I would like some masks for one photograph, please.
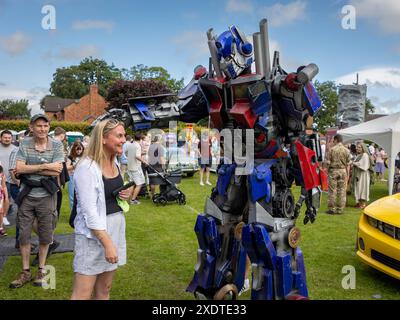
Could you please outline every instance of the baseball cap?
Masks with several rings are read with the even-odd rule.
[[[30,121],[31,124],[35,122],[36,120],[41,119],[45,120],[46,122],[50,122],[49,118],[44,114],[37,114],[33,116],[32,117]]]

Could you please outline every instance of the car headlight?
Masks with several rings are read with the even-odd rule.
[[[368,223],[373,227],[376,228],[378,228],[378,220],[375,219],[369,216],[367,216]]]

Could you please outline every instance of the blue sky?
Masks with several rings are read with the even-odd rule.
[[[34,111],[38,110],[38,102],[47,92],[56,68],[78,64],[80,60],[89,55],[104,59],[120,68],[127,68],[139,64],[164,67],[176,78],[184,77],[186,82],[190,80],[193,68],[200,63],[208,66],[208,52],[205,32],[212,27],[217,35],[232,25],[236,25],[249,36],[258,31],[259,21],[265,17],[269,19],[271,47],[281,52],[281,62],[288,72],[305,63],[316,62],[320,68],[319,81],[333,80],[345,84],[354,82],[356,72],[360,72],[360,82],[368,84],[368,96],[378,108],[377,112],[390,113],[400,111],[400,0],[394,0],[240,0],[205,0],[201,1],[175,0],[130,1],[126,0],[45,0],[0,0],[0,98],[28,98]],[[355,7],[356,19],[356,30],[342,29],[342,9],[346,4]],[[41,13],[43,5],[53,5],[56,11],[56,30],[45,30],[41,27],[45,14]]]

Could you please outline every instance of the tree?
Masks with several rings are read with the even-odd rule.
[[[31,116],[31,109],[28,109],[29,101],[24,99],[15,101],[8,99],[0,101],[0,115],[2,118],[9,119],[29,119]]]
[[[327,128],[336,126],[336,117],[338,101],[338,87],[334,81],[327,81],[323,82],[315,81],[314,85],[316,90],[322,101],[322,107],[319,111],[314,118],[314,122],[317,126],[317,130],[325,134],[326,128]]]
[[[156,66],[150,67],[142,65],[144,64],[140,64],[133,67],[129,70],[123,69],[121,72],[125,80],[129,80],[133,81],[138,80],[146,80],[151,79],[160,82],[164,84],[173,92],[179,92],[184,86],[184,79],[182,78],[179,80],[173,79],[166,69]]]
[[[375,112],[376,108],[372,103],[370,99],[368,97],[366,100],[366,115],[369,114],[373,114]]]
[[[148,80],[133,80],[135,81],[120,80],[116,81],[109,89],[107,94],[106,99],[110,104],[110,107],[119,107],[123,104],[127,103],[128,98],[155,95],[172,93],[171,89],[164,83],[153,79]]]
[[[121,71],[113,65],[108,65],[106,61],[89,57],[81,61],[79,65],[55,69],[57,70],[53,75],[53,80],[50,86],[50,91],[52,95],[62,98],[78,99],[87,94],[91,84],[98,84],[99,92],[102,96],[106,96],[108,87],[114,82],[121,77]]]

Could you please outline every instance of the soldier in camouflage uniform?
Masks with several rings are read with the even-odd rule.
[[[342,144],[343,138],[339,135],[334,136],[334,145],[329,152],[327,159],[329,192],[328,190],[328,209],[327,213],[332,214],[342,214],[346,204],[346,195],[349,167],[351,160],[350,151]]]

